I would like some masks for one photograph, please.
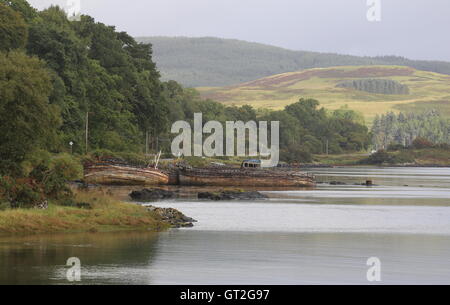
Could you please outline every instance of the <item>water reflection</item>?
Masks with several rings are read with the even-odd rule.
[[[146,272],[135,273],[135,270],[140,270],[151,264],[157,249],[156,244],[159,237],[157,233],[147,232],[120,232],[118,233],[74,234],[60,234],[56,235],[0,237],[0,284],[49,284],[68,283],[65,276],[67,270],[65,266],[67,259],[71,257],[78,257],[81,261],[83,271],[82,275],[83,283],[109,284],[124,283],[121,273],[128,273],[136,276],[126,280],[130,283],[152,283],[151,275]]]

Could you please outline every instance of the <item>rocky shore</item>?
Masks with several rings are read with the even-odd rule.
[[[230,200],[261,200],[268,199],[266,195],[256,191],[222,191],[218,192],[199,192],[197,195],[197,199],[217,201]],[[156,188],[147,189],[149,188],[138,191],[134,191],[128,195],[135,201],[142,202],[149,202],[162,200],[179,198],[179,193],[175,191],[170,191],[162,189]]]
[[[186,216],[184,214],[177,210],[172,208],[161,208],[152,206],[148,206],[147,209],[152,212],[156,213],[161,219],[162,220],[170,224],[172,228],[184,228],[193,227],[194,225],[193,223],[198,222],[194,219]]]
[[[173,199],[178,197],[177,193],[173,191],[169,191],[157,188],[153,188],[151,189],[144,189],[140,191],[134,191],[129,195],[133,200],[143,202],[154,201],[168,199]]]
[[[264,200],[269,198],[265,195],[259,192],[254,191],[250,192],[228,191],[224,191],[222,192],[214,193],[208,192],[204,192],[198,193],[198,199],[207,200],[219,201],[234,200]]]

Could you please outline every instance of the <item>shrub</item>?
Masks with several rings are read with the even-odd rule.
[[[291,145],[285,149],[281,150],[280,157],[281,161],[287,162],[290,163],[310,163],[313,161],[312,154],[307,150],[299,146],[295,145]]]
[[[106,161],[110,160],[114,161],[118,163],[124,163],[135,166],[145,166],[149,164],[149,162],[153,162],[153,158],[149,158],[142,154],[132,153],[126,152],[118,153],[103,149],[99,149],[101,150],[96,150],[89,155],[91,156],[83,160],[83,163],[86,163],[100,161]]]
[[[391,152],[396,151],[404,150],[405,148],[405,146],[401,144],[396,143],[392,143],[388,146],[387,150]]]
[[[437,144],[435,147],[439,149],[446,150],[450,150],[450,144],[446,143],[439,143],[441,144]]]
[[[387,152],[384,150],[380,150],[373,154],[363,161],[363,163],[371,164],[375,165],[379,165],[385,163],[392,163],[393,160],[391,155]]]
[[[434,147],[434,144],[428,140],[424,138],[418,137],[413,141],[413,148],[419,149],[423,149],[430,148]]]
[[[392,158],[391,163],[402,164],[409,163],[413,163],[415,162],[415,158],[413,152],[409,151],[404,151],[392,156]]]
[[[30,174],[30,176],[41,184],[45,193],[49,198],[58,199],[71,197],[72,194],[69,187],[68,187],[66,182],[82,178],[83,169],[80,162],[70,155],[66,154],[62,154],[49,159],[44,159],[36,166]]]
[[[34,207],[42,203],[46,200],[44,191],[39,183],[32,179],[26,178],[15,179],[10,177],[0,177],[0,196],[4,201],[9,202],[11,208],[27,208]]]
[[[195,167],[206,167],[209,165],[209,161],[206,159],[199,157],[192,156],[190,157],[185,157],[185,160],[190,166]]]

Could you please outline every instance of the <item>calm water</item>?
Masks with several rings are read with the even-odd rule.
[[[369,284],[366,278],[368,257],[377,257],[381,260],[382,284],[450,284],[450,169],[410,168],[336,168],[313,170],[321,182],[340,181],[348,184],[336,186],[321,184],[314,190],[271,190],[266,192],[272,199],[260,202],[202,202],[188,199],[157,203],[163,207],[174,207],[199,221],[193,229],[174,230],[163,233],[139,232],[34,236],[30,237],[0,237],[0,284],[67,284],[65,262],[70,257],[78,257],[81,261],[81,284],[351,284]],[[372,178],[376,186],[370,188],[354,185]]]

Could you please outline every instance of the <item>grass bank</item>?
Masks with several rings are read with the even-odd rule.
[[[335,166],[350,166],[361,165],[361,161],[369,156],[369,154],[367,153],[349,153],[349,154],[327,155],[314,155],[314,162],[318,164],[324,165]]]
[[[107,195],[100,192],[81,192],[77,191],[75,195],[76,201],[84,203],[84,208],[68,207],[58,205],[50,203],[48,209],[44,210],[32,209],[11,209],[0,212],[0,234],[29,234],[83,232],[105,232],[131,230],[142,230],[161,231],[169,228],[170,225],[160,220],[159,216],[141,206],[121,202]]]
[[[386,151],[372,156],[367,153],[360,153],[336,155],[315,155],[314,160],[316,164],[335,166],[350,166],[373,165],[393,166],[430,167],[450,167],[450,151],[446,149],[434,148],[428,148],[424,149],[405,149],[394,151]]]

